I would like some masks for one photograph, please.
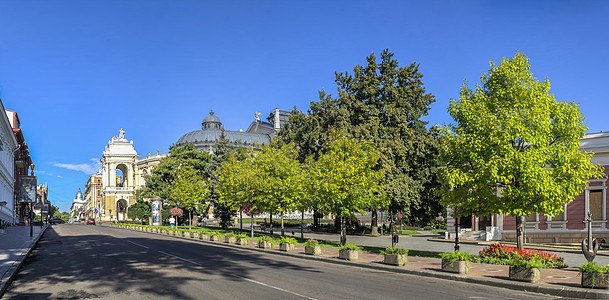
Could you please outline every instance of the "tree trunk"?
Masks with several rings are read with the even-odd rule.
[[[301,239],[304,239],[304,211],[302,211],[301,218],[301,229],[300,227],[301,235]]]
[[[251,218],[251,237],[253,240],[254,236],[254,218],[252,213]]]
[[[270,235],[273,235],[273,217],[272,213],[268,214],[270,215]]]
[[[284,227],[284,215],[282,211],[281,216],[281,235],[284,236],[285,236]]]
[[[340,219],[340,239],[341,245],[345,245],[346,243],[346,230],[345,221],[345,217],[341,216]]]
[[[371,235],[379,235],[378,230],[378,211],[379,210],[375,209],[372,211],[371,218]]]
[[[189,230],[193,229],[192,228],[192,212],[193,211],[189,210]]]
[[[240,219],[240,230],[243,230],[243,225],[242,208],[241,208],[239,213]]]
[[[317,210],[314,210],[313,213],[313,228],[319,228],[319,218]]]
[[[517,244],[517,249],[519,250],[523,250],[525,241],[524,238],[524,216],[518,216],[514,219],[516,219],[516,224]]]

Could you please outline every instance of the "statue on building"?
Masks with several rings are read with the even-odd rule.
[[[260,117],[261,113],[257,112],[254,113],[255,119],[255,121],[258,121],[256,122],[260,121],[259,115]]]
[[[124,137],[125,132],[124,131],[122,127],[119,131],[119,134],[118,139],[123,139]]]

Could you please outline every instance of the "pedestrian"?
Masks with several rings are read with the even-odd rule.
[[[175,221],[176,221],[174,217],[173,216],[169,219],[170,223],[170,226],[173,227],[175,226]]]

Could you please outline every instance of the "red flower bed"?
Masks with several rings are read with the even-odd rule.
[[[564,263],[564,258],[550,252],[531,249],[518,250],[516,247],[508,246],[504,244],[494,244],[484,248],[484,249],[478,253],[482,262],[497,263],[511,264],[510,262],[517,260],[537,260],[543,263],[546,268],[558,268],[567,267]]]

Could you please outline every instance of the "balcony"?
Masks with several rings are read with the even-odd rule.
[[[131,187],[105,187],[104,190],[104,192],[122,192],[127,193],[132,192],[135,190]]]

